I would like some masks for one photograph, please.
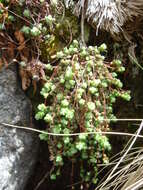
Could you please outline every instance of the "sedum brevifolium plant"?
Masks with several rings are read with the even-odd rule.
[[[56,136],[52,137],[44,134],[40,134],[40,138],[47,141],[50,148],[51,158],[55,169],[51,175],[51,179],[55,179],[60,173],[60,168],[64,165],[65,159],[69,159],[73,164],[77,162],[80,169],[79,174],[83,182],[83,184],[96,183],[98,171],[97,164],[102,163],[108,163],[108,153],[111,149],[111,146],[107,137],[101,134],[91,134],[93,135],[82,134],[75,136],[68,136],[68,134],[101,131],[108,131],[109,127],[110,119],[116,119],[113,113],[112,107],[115,102],[117,97],[120,97],[128,101],[130,100],[130,92],[122,90],[123,84],[117,77],[118,73],[122,73],[125,69],[122,65],[121,61],[117,60],[113,60],[112,62],[106,62],[103,53],[107,48],[105,44],[103,44],[99,47],[94,46],[85,47],[81,47],[76,39],[75,39],[68,49],[66,46],[62,51],[56,53],[56,59],[58,60],[58,64],[54,66],[47,64],[47,69],[52,71],[52,76],[47,77],[47,81],[41,90],[41,94],[44,98],[45,102],[39,105],[35,118],[38,120],[42,119],[48,124],[47,131],[53,133],[67,134],[67,136],[61,137]]]

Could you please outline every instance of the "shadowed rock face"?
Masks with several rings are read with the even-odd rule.
[[[32,171],[34,164],[36,160],[36,155],[38,147],[38,139],[30,132],[26,132],[22,130],[13,128],[8,128],[0,125],[0,190],[23,190]],[[31,106],[30,102],[21,89],[17,78],[16,69],[15,65],[10,68],[0,72],[0,122],[4,122],[6,123],[19,125],[31,127],[32,125],[31,118]]]

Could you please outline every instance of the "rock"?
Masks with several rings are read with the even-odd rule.
[[[38,137],[37,137],[29,131],[25,131],[21,129],[9,128],[4,126],[0,124],[0,190],[23,190],[27,182],[27,181],[31,174],[36,158],[38,147]],[[7,69],[0,72],[0,123],[5,122],[5,123],[18,125],[32,127],[31,114],[31,105],[29,100],[21,89],[20,84],[17,77],[16,66],[12,66]]]

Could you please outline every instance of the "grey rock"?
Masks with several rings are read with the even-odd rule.
[[[21,129],[9,128],[4,126],[0,124],[0,190],[23,190],[32,171],[36,158],[38,147],[38,138],[32,133],[28,131],[25,131]],[[31,105],[29,100],[21,89],[20,84],[17,77],[16,66],[12,66],[7,69],[0,72],[0,123],[4,122],[10,124],[32,127],[31,114]]]

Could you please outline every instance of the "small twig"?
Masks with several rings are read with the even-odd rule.
[[[49,170],[44,176],[42,179],[41,181],[40,179],[40,181],[37,185],[34,190],[38,190],[39,188],[44,182],[48,177],[50,174]]]
[[[84,37],[84,23],[85,17],[84,19],[85,15],[84,10],[85,12],[84,8],[85,0],[81,0],[81,41],[83,46],[87,46],[86,45]]]
[[[136,59],[129,53],[128,52],[129,57],[132,62],[133,63],[137,65],[142,71],[143,69],[143,67],[138,63],[137,59]]]
[[[48,132],[32,128],[28,127],[14,125],[5,123],[0,123],[2,125],[6,127],[10,127],[14,128],[27,130],[32,131],[39,133],[40,133],[51,136],[62,136],[60,137],[67,136],[77,136],[82,134],[89,135],[96,134],[111,135],[116,135],[127,136],[136,137],[137,135],[135,134],[130,133],[118,132],[105,132],[101,131],[87,132],[75,133],[71,134],[67,134],[53,133]],[[143,135],[138,135],[138,136],[139,138],[143,138]],[[130,120],[129,118],[128,122]],[[135,120],[136,119],[132,120],[135,121]],[[139,121],[139,119],[136,120]],[[127,122],[127,119],[126,120]]]
[[[54,167],[52,167],[50,171],[46,172],[46,174],[44,176],[37,185],[34,189],[34,190],[38,190],[39,188],[49,176],[52,172],[54,169]]]
[[[28,23],[32,25],[34,24],[32,23],[23,17],[8,9],[8,10],[5,8],[2,9],[6,10],[12,14],[16,16],[22,20],[23,20]]]

